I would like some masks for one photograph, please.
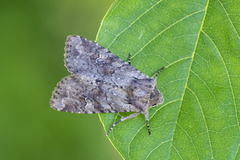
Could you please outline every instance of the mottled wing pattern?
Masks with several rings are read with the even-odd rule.
[[[61,111],[80,113],[85,113],[89,114],[94,113],[120,112],[140,112],[140,110],[128,103],[128,96],[126,90],[115,85],[110,84],[102,82],[96,82],[95,80],[87,79],[88,78],[82,79],[71,74],[70,76],[63,78],[58,84],[54,92],[50,103],[52,108]]]
[[[142,73],[138,70],[109,51],[98,44],[91,41],[85,38],[77,36],[68,36],[66,41],[65,54],[65,65],[71,73],[77,76],[82,77],[87,77],[96,80],[98,80],[121,86],[129,85],[134,78],[140,79],[151,78]]]

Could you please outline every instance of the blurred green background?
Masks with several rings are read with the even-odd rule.
[[[0,159],[7,160],[36,160],[40,159],[77,160],[77,159],[92,160],[122,159],[107,138],[97,114],[93,115],[75,114],[55,111],[50,107],[49,102],[53,91],[59,81],[64,77],[70,74],[64,66],[63,58],[66,36],[74,34],[80,35],[94,41],[101,21],[103,17],[114,0],[74,0],[70,1],[64,0],[23,0],[19,1],[9,0],[0,3],[0,32],[1,40],[0,69],[1,76],[0,83]]]

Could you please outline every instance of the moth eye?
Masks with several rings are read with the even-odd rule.
[[[148,88],[152,88],[152,86],[151,85],[147,85]]]

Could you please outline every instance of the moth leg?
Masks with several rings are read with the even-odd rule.
[[[128,63],[131,65],[131,58],[132,52],[131,54],[130,52],[129,57]]]
[[[155,76],[156,79],[158,75],[158,74],[166,67],[164,67],[160,69]]]
[[[151,136],[151,134],[149,124],[149,112],[148,111],[143,114],[145,114],[145,118],[147,123],[148,133],[149,131],[149,136]]]
[[[119,117],[120,115],[123,119],[124,117],[120,114],[119,112]]]
[[[121,120],[120,120],[112,125],[112,126],[108,132],[107,135],[108,136],[110,132],[111,132],[114,127],[115,126],[119,123],[128,119],[134,118],[135,117],[139,115],[141,113],[139,112],[137,113],[135,113],[130,115],[126,117],[121,118]]]

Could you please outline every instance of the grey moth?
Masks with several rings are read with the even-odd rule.
[[[72,74],[62,79],[58,84],[53,93],[50,103],[51,107],[60,111],[89,114],[96,113],[130,112],[136,112],[126,117],[122,117],[120,121],[114,123],[106,135],[110,133],[114,126],[123,121],[136,117],[141,113],[145,115],[149,135],[151,135],[149,124],[149,109],[163,103],[163,94],[157,89],[157,76],[164,68],[164,67],[157,72],[154,78],[149,77],[135,68],[131,65],[131,54],[130,54],[128,63],[124,61],[100,45],[87,39],[74,35],[76,36],[67,36],[64,58],[66,68]]]

